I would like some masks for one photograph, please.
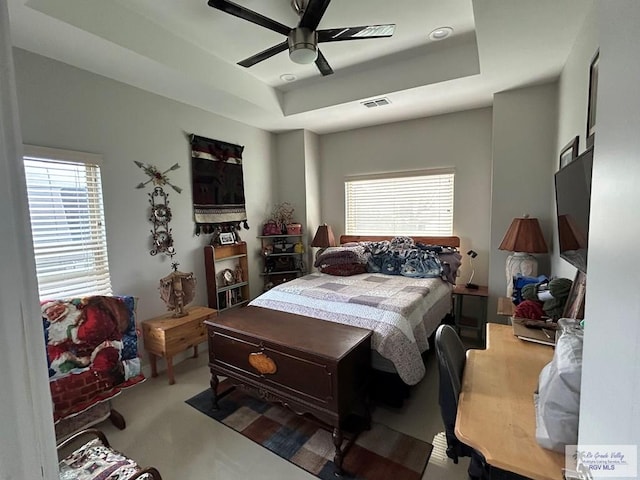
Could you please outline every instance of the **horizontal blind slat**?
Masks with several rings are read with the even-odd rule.
[[[39,289],[41,299],[46,298],[93,295],[108,295],[112,293],[109,271],[100,174],[99,166],[90,162],[64,161],[58,151],[52,149],[51,159],[33,156],[25,157],[24,161]],[[74,159],[81,158],[82,154],[71,154]],[[96,155],[88,155],[92,160]],[[46,149],[39,149],[46,153]]]
[[[445,236],[453,233],[454,173],[423,174],[414,176],[395,175],[389,178],[381,178],[345,181],[345,228],[347,234],[364,234],[407,235],[416,234]]]

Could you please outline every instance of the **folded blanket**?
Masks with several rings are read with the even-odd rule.
[[[354,263],[348,263],[350,264],[327,265],[320,267],[320,271],[323,273],[336,276],[349,276],[359,274],[366,273],[366,265],[362,264]]]
[[[366,265],[370,255],[365,252],[365,248],[361,245],[345,247],[329,247],[319,254],[314,264],[315,267],[349,264],[361,264]]]

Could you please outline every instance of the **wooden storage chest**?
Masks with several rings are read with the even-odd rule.
[[[218,375],[226,376],[234,383],[267,400],[283,404],[298,414],[311,414],[331,428],[336,448],[335,463],[340,469],[343,454],[348,447],[342,448],[342,429],[345,419],[355,412],[361,413],[368,424],[370,420],[366,392],[370,375],[371,331],[303,316],[251,306],[227,312],[207,321],[211,382],[215,406],[218,400]]]
[[[162,357],[166,358],[169,384],[175,384],[173,365],[173,355],[193,347],[195,358],[198,354],[198,345],[207,340],[206,328],[204,324],[205,320],[212,319],[217,313],[215,309],[199,306],[194,306],[187,309],[189,315],[178,318],[173,318],[171,313],[142,322],[144,346],[149,355],[152,377],[157,377],[157,358]]]

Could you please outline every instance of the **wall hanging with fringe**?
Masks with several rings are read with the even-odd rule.
[[[190,137],[192,154],[192,172],[195,231],[197,235],[201,233],[214,233],[215,229],[237,227],[243,222],[244,228],[248,229],[245,202],[242,163],[242,154],[245,147],[192,134]]]

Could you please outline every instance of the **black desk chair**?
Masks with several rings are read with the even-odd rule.
[[[489,478],[488,470],[483,456],[472,448],[458,440],[455,435],[455,425],[463,372],[466,361],[465,348],[454,328],[449,325],[442,325],[436,330],[435,341],[435,347],[438,360],[439,376],[439,403],[444,424],[447,443],[447,456],[457,464],[459,457],[471,457],[468,473],[471,479],[484,479]]]

